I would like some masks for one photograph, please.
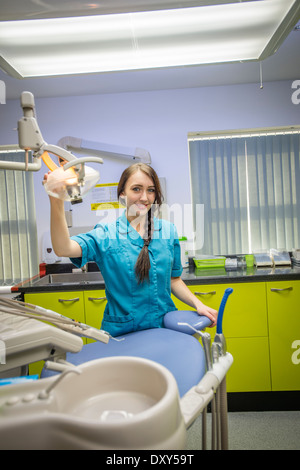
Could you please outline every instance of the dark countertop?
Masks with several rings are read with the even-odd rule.
[[[192,268],[184,269],[181,277],[187,285],[224,284],[259,282],[300,280],[300,267],[296,267],[282,266],[283,267],[263,268],[262,267],[256,268],[239,269],[232,271],[227,271],[224,269],[213,268],[205,269],[194,269]],[[12,292],[22,294],[27,293],[72,291],[93,290],[100,290],[105,288],[105,283],[100,273],[93,269],[86,273],[73,273],[64,274],[69,277],[65,282],[61,282],[61,278],[52,271],[53,275],[47,273],[45,277],[39,276],[23,282],[13,287]]]
[[[224,268],[218,269],[211,268],[209,269],[205,269],[185,270],[181,276],[187,285],[198,284],[219,284],[253,282],[285,281],[292,280],[300,280],[300,267],[281,266],[283,267],[275,266],[277,267],[262,267],[256,268],[256,267],[240,269],[230,271],[226,271]]]

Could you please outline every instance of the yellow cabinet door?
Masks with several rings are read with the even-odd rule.
[[[234,361],[228,375],[227,386],[229,391],[233,392],[248,391],[271,391],[267,313],[266,290],[265,282],[257,283],[213,284],[209,285],[189,285],[190,290],[205,304],[219,311],[220,304],[226,288],[233,287],[233,292],[229,297],[224,311],[223,322],[223,333],[226,339],[228,351],[233,355]],[[174,299],[177,309],[191,309],[178,300]],[[216,328],[206,328],[213,340]]]
[[[229,337],[268,337],[267,307],[266,294],[266,287],[264,282],[254,283],[243,283],[225,286],[223,287],[233,287],[233,292],[230,296],[224,314],[223,325],[224,333]]]
[[[272,390],[277,391],[296,390],[300,390],[300,281],[267,282],[268,315],[269,323],[270,357],[271,361]]]
[[[100,329],[103,317],[104,312],[107,302],[106,296],[105,294],[105,290],[98,290],[94,291],[84,291],[84,301],[86,316],[86,323],[91,326],[96,327],[94,328]],[[96,341],[87,338],[87,343],[95,342]]]
[[[76,291],[72,292],[60,292],[38,293],[33,293],[25,294],[24,298],[26,302],[46,308],[52,310],[65,316],[81,322],[85,323],[85,317],[83,297],[83,292]]]
[[[189,288],[196,296],[198,298],[205,304],[216,310],[218,310],[222,297],[224,290],[222,286],[210,285],[188,285]],[[172,298],[178,310],[196,310],[189,306],[172,295]],[[215,328],[208,328],[207,332],[209,332],[213,338],[215,334]]]
[[[232,354],[234,362],[227,375],[227,392],[243,392],[266,391],[271,391],[270,367],[269,356],[269,345],[267,337],[245,337],[243,338],[226,338],[227,350]]]
[[[205,304],[219,311],[219,309],[224,292],[229,287],[233,287],[233,292],[229,297],[225,309],[223,319],[223,331],[226,336],[231,337],[268,336],[266,292],[265,282],[259,283],[220,284],[210,285],[189,285],[189,289]],[[192,309],[182,302],[173,297],[176,307],[180,310],[187,310]]]

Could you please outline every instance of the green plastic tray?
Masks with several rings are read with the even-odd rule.
[[[199,259],[193,258],[195,265],[197,269],[204,268],[215,268],[224,267],[226,258],[225,257],[221,257],[219,258],[215,258],[209,259],[211,258]]]

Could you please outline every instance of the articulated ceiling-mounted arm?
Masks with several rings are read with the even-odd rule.
[[[76,137],[67,136],[59,139],[58,145],[77,154],[99,156],[104,158],[124,160],[133,163],[140,162],[148,164],[151,164],[151,154],[145,149],[137,147],[127,147],[118,145],[114,145],[96,141],[90,141]]]
[[[41,167],[41,159],[52,172],[48,177],[45,187],[46,191],[51,195],[58,198],[71,201],[71,203],[77,203],[82,201],[82,195],[94,186],[99,179],[99,173],[91,168],[85,168],[84,164],[87,162],[104,163],[101,158],[88,156],[78,159],[69,151],[58,146],[47,144],[44,140],[36,119],[34,97],[32,93],[28,92],[23,92],[21,96],[21,106],[23,110],[23,116],[18,122],[18,128],[19,148],[25,151],[25,162],[0,161],[0,169],[28,171],[38,171]],[[59,165],[55,164],[48,153],[54,154],[59,160]],[[29,162],[28,152],[31,151],[33,156],[33,161]]]
[[[85,162],[103,163],[101,156],[105,158],[119,158],[127,160],[140,161],[146,163],[151,163],[151,158],[149,152],[140,148],[132,148],[124,147],[97,142],[85,141],[81,139],[70,137],[64,138],[59,141],[59,146],[48,144],[44,140],[36,119],[34,97],[32,93],[24,91],[21,95],[21,106],[23,110],[23,116],[18,122],[18,127],[19,149],[25,150],[25,162],[0,161],[0,169],[18,170],[25,171],[37,171],[41,169],[42,159],[51,172],[44,185],[47,192],[51,196],[70,201],[74,204],[82,201],[82,196],[90,190],[97,182],[100,176],[98,172],[92,168],[84,166]],[[87,153],[94,156],[85,156],[79,159],[70,152],[73,151],[83,154]],[[58,157],[58,165],[54,163],[49,153]],[[29,161],[29,151],[32,152],[32,162]]]
[[[40,157],[53,173],[49,178],[45,186],[46,191],[53,196],[76,203],[82,201],[81,194],[88,178],[89,183],[85,189],[89,189],[96,184],[99,178],[99,173],[89,168],[89,174],[86,178],[84,163],[89,162],[103,163],[103,159],[96,157],[86,157],[78,159],[70,152],[58,146],[48,144],[44,141],[35,116],[34,96],[29,92],[23,92],[21,96],[21,105],[23,109],[23,117],[19,120],[18,125],[19,147],[25,150],[26,157],[25,160],[25,170],[28,170],[28,151],[31,150],[35,159]],[[49,153],[56,155],[59,158],[61,169],[50,158]],[[68,169],[73,169],[66,173]],[[59,184],[59,190],[56,189]]]
[[[35,106],[33,93],[27,92],[23,92],[21,96],[21,106],[23,110],[23,116],[18,123],[18,127],[19,147],[27,152],[31,150],[35,158],[41,157],[46,160],[45,162],[47,166],[51,166],[50,170],[57,168],[57,166],[49,161],[45,152],[50,152],[66,162],[73,162],[64,169],[70,168],[72,166],[80,166],[84,160],[78,159],[70,152],[61,147],[49,144],[44,141],[35,116]],[[103,163],[102,158],[92,157],[85,157],[84,162],[92,162]]]

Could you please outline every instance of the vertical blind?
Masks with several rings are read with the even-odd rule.
[[[33,181],[33,176],[32,172],[9,170],[0,169],[0,247],[1,251],[0,268],[0,285],[9,285],[30,278],[38,273],[38,246]],[[8,152],[0,152],[0,160],[24,162],[25,158],[23,151]]]
[[[195,228],[196,204],[204,205],[204,227],[200,227],[203,233],[196,233],[196,237],[204,240],[201,252],[209,254],[222,254],[251,253],[272,248],[290,250],[300,247],[300,155],[299,151],[300,137],[299,131],[283,132],[263,132],[263,134],[251,133],[240,135],[224,135],[198,139],[190,136],[189,143],[190,169],[194,220]]]

